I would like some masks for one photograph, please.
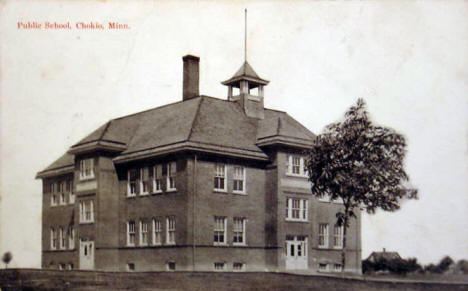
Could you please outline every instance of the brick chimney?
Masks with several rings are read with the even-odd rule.
[[[183,101],[185,101],[199,96],[199,62],[200,58],[192,55],[187,55],[183,57]]]

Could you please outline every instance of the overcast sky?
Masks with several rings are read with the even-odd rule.
[[[363,217],[362,234],[363,258],[383,247],[406,256],[416,257],[424,263],[435,262],[445,255],[468,260],[468,1],[415,1],[277,2],[225,1],[217,4],[204,2],[184,3],[122,1],[117,3],[82,1],[41,2],[3,1],[0,5],[1,104],[0,223],[0,252],[13,251],[13,267],[39,267],[41,253],[41,182],[34,179],[35,174],[55,160],[73,144],[109,119],[182,100],[182,56],[190,53],[200,57],[200,90],[202,94],[225,99],[228,91],[220,83],[233,75],[243,62],[244,8],[248,8],[248,60],[260,76],[271,81],[265,89],[265,106],[287,112],[315,133],[320,133],[324,126],[342,117],[344,112],[360,97],[366,99],[373,122],[395,129],[406,136],[408,144],[406,167],[412,184],[419,189],[420,200],[403,203],[401,211]],[[129,24],[130,30],[17,30],[17,21],[58,22],[101,22],[106,26],[111,21]]]

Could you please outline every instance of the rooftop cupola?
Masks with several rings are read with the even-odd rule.
[[[262,119],[264,118],[264,88],[270,81],[260,78],[247,61],[247,11],[245,11],[245,61],[238,71],[229,79],[221,83],[228,87],[228,100],[231,101],[238,102],[244,110],[247,116]]]

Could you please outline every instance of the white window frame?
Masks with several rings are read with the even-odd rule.
[[[89,159],[84,159],[80,160],[80,172],[79,176],[80,180],[86,180],[95,178],[94,161],[94,159],[92,158],[87,158]]]
[[[233,222],[233,245],[246,245],[246,220],[247,222],[246,218],[242,217],[234,217]],[[241,233],[241,236],[242,242],[235,242],[234,239],[238,237],[238,233]],[[240,232],[238,229],[236,225],[236,221],[237,223],[239,220],[241,224],[241,227]]]
[[[127,234],[127,238],[126,245],[130,247],[131,247],[135,246],[136,240],[136,225],[135,221],[131,220],[128,220],[126,224]]]
[[[341,226],[336,225],[334,226],[333,241],[333,248],[336,249],[342,249],[343,247],[344,230],[344,226],[343,225]]]
[[[215,216],[214,219],[214,223],[213,240],[213,244],[216,245],[227,245],[227,218],[222,216]],[[218,228],[218,221],[222,221],[223,227]],[[223,234],[223,241],[219,241],[220,234]],[[218,241],[215,240],[215,236],[218,236]]]
[[[177,169],[176,162],[174,161],[172,162],[167,163],[167,177],[166,192],[169,192],[176,191],[176,183],[175,174],[177,173]],[[173,187],[171,187],[171,184],[173,184]],[[170,170],[174,169],[173,172]]]
[[[155,245],[161,245],[162,243],[163,224],[162,220],[153,218],[152,221],[152,244]]]
[[[69,189],[69,204],[74,204],[75,202],[75,194],[73,190],[73,180],[68,180],[70,181],[67,181]]]
[[[305,168],[305,157],[300,155],[295,154],[291,154],[287,156],[287,168],[286,175],[289,176],[302,177],[307,178],[308,176],[307,170]],[[299,173],[294,173],[293,170],[293,164],[294,158],[300,159],[299,160]]]
[[[227,266],[226,262],[215,262],[213,265],[214,270],[217,271],[225,271],[226,269],[226,264]]]
[[[75,230],[73,226],[69,226],[68,231],[68,248],[72,250],[73,249],[75,248]]]
[[[245,271],[245,263],[241,262],[233,262],[233,271],[237,271],[237,272],[241,271]],[[238,268],[237,269],[236,264],[240,265],[240,268]]]
[[[309,206],[308,199],[288,197],[286,201],[286,220],[289,221],[302,221],[307,222],[308,220],[308,212]],[[294,205],[297,200],[299,204],[299,208],[293,206],[296,206]],[[295,213],[299,213],[299,217],[294,217]]]
[[[148,223],[144,221],[140,221],[139,226],[139,246],[147,246],[148,244],[149,237],[148,230]]]
[[[148,195],[151,181],[151,179],[149,176],[149,167],[142,167],[144,168],[140,168],[140,177],[139,182],[140,188],[139,195]],[[144,179],[144,175],[145,171],[147,172],[148,180],[145,181]],[[146,185],[146,191],[144,191],[144,185]]]
[[[233,169],[233,193],[240,194],[245,194],[246,192],[246,168],[243,166],[234,166]],[[235,190],[236,187],[235,186],[237,181],[241,181],[242,183],[242,190]],[[241,169],[242,176],[240,180],[238,176],[237,177],[237,173],[236,169]]]
[[[58,205],[57,200],[57,195],[55,193],[51,193],[51,206],[54,207]]]
[[[162,183],[163,185],[162,169],[162,165],[155,165],[153,168],[153,194],[163,193],[161,192],[163,192],[162,188],[163,190]]]
[[[137,176],[137,177],[135,181],[131,181],[130,179],[131,175],[131,172],[135,171],[135,173],[139,174],[139,173],[138,169],[129,169],[127,172],[127,197],[136,197],[139,191],[137,190],[139,190],[137,186],[138,185],[140,180],[142,178]],[[132,191],[132,183],[135,183],[134,191]]]
[[[66,238],[65,237],[63,227],[59,227],[58,236],[59,249],[61,249],[61,250],[65,249]]]
[[[328,223],[321,223],[319,224],[318,237],[318,247],[321,248],[328,248],[329,246],[329,227]],[[323,244],[321,244],[321,238],[323,238]]]
[[[334,263],[333,266],[333,272],[342,272],[342,264],[340,263]]]
[[[89,199],[87,200],[82,200],[79,205],[80,223],[80,224],[89,223],[93,223],[94,221],[94,200]],[[88,216],[87,214],[89,214],[89,218]]]
[[[215,166],[213,184],[214,191],[219,192],[227,192],[227,165],[223,163],[216,163]],[[223,188],[217,187],[216,186],[216,179],[219,179],[218,186],[221,184],[221,178],[223,182]],[[224,170],[220,170],[222,169],[219,167],[223,167]]]
[[[166,220],[166,244],[169,245],[175,245],[176,241],[176,221],[174,217],[167,217]]]
[[[56,250],[57,248],[57,237],[56,239],[57,234],[56,230],[52,227],[50,229],[50,249],[52,250]]]

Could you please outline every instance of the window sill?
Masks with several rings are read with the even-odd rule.
[[[172,242],[164,244],[167,245],[171,246],[175,245],[175,242]]]
[[[235,246],[246,247],[249,246],[245,243],[233,243],[232,245]]]
[[[161,194],[164,192],[161,190],[156,191],[151,193],[153,195]]]
[[[95,222],[93,221],[88,221],[82,222],[80,221],[79,224],[81,225],[92,224]]]
[[[146,243],[144,244],[140,244],[137,246],[142,247],[146,247],[149,245]]]
[[[213,189],[213,192],[216,193],[224,194],[228,194],[227,190],[221,189]]]
[[[136,198],[137,196],[138,195],[134,194],[129,195],[127,194],[126,198]]]
[[[126,247],[130,248],[134,248],[135,246],[135,244],[131,245],[133,244],[127,244]]]
[[[242,195],[246,196],[247,195],[246,192],[242,191],[234,191],[231,193],[238,195]]]
[[[285,221],[290,222],[296,222],[305,223],[309,223],[309,221],[307,220],[296,219],[286,218]]]
[[[146,193],[140,193],[139,196],[148,196],[149,194],[149,192],[144,192]]]
[[[226,243],[213,243],[213,246],[220,246],[220,247],[224,246],[225,247],[229,245]]]
[[[175,192],[178,190],[175,188],[169,188],[171,189],[167,189],[166,192],[167,193]]]
[[[290,173],[286,173],[286,176],[291,177],[304,178],[308,178],[310,177],[306,175],[296,174]]]
[[[317,248],[320,249],[327,250],[331,249],[327,246],[318,246]]]
[[[344,248],[342,247],[333,247],[334,250],[341,250]]]
[[[80,177],[79,180],[81,182],[89,181],[90,180],[94,180],[95,178],[95,176],[90,176],[88,177]]]

